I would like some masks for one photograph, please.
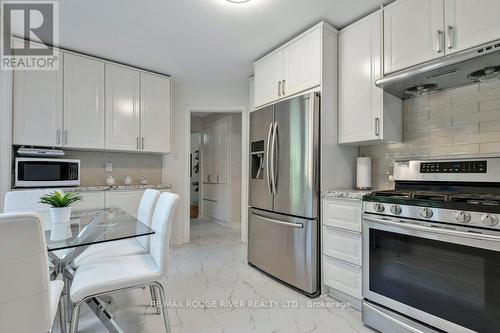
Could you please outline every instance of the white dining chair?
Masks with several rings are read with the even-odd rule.
[[[70,292],[70,298],[73,304],[71,326],[70,333],[76,333],[78,326],[80,307],[86,300],[103,295],[143,287],[153,287],[160,296],[161,305],[166,332],[170,333],[170,329],[167,311],[165,307],[165,294],[164,289],[160,281],[166,277],[169,252],[169,242],[175,209],[179,196],[172,193],[162,193],[158,200],[153,216],[152,229],[156,232],[151,236],[149,253],[141,255],[122,256],[95,261],[82,265],[76,270]]]
[[[94,261],[112,257],[128,255],[144,254],[149,252],[149,248],[150,236],[142,236],[135,238],[118,241],[95,244],[90,246],[77,257],[73,262],[73,267],[77,268],[82,265]],[[142,196],[138,210],[137,219],[144,224],[151,227],[154,210],[160,194],[159,190],[147,189]]]
[[[62,291],[65,284],[60,280],[49,281],[48,274],[48,258],[44,227],[39,215],[35,213],[14,213],[12,214],[0,214],[0,332],[19,333],[30,333],[51,332],[53,324],[58,308],[60,309],[60,317],[61,331],[65,332],[65,321],[64,317]]]

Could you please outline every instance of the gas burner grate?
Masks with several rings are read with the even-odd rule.
[[[456,195],[450,198],[451,203],[452,202],[463,203],[474,205],[500,206],[500,196],[492,195],[484,195],[472,194],[468,195],[466,194],[464,195]]]

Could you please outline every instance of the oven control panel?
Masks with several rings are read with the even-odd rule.
[[[439,162],[424,162],[420,163],[420,173],[487,173],[487,161],[479,161],[475,160],[473,161],[461,161]]]

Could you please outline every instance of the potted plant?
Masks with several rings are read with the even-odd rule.
[[[70,192],[63,194],[57,191],[55,191],[47,195],[41,197],[39,203],[50,205],[50,213],[52,221],[52,226],[50,240],[57,240],[66,239],[71,237],[71,230],[70,225],[71,209],[70,205],[82,199],[82,198],[74,193]]]

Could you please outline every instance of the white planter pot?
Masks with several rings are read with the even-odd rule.
[[[50,212],[51,216],[52,224],[50,240],[54,241],[67,239],[72,236],[71,228],[70,227],[71,207],[65,207],[61,208],[50,208]]]

